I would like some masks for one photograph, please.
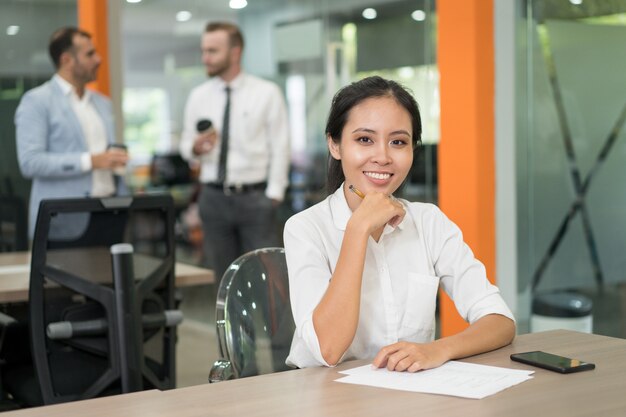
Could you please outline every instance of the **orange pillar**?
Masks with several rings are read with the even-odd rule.
[[[78,27],[88,32],[92,35],[92,40],[98,53],[102,57],[102,62],[98,72],[97,80],[89,84],[90,88],[110,97],[109,55],[108,46],[108,16],[107,1],[103,0],[77,0],[78,14]]]
[[[438,63],[440,74],[441,112],[441,137],[439,149],[439,204],[444,213],[462,229],[465,240],[474,252],[475,256],[485,264],[489,279],[495,283],[495,229],[494,88],[495,82],[493,24],[493,0],[437,0],[438,28]],[[462,330],[468,326],[458,314],[452,301],[442,292],[440,307],[441,329],[442,336],[449,336]]]

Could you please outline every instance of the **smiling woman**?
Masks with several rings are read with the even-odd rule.
[[[413,160],[413,149],[411,145],[411,120],[409,114],[394,98],[386,97],[378,97],[368,99],[354,107],[342,133],[343,140],[337,143],[332,137],[328,138],[329,149],[333,159],[341,161],[346,182],[355,186],[363,192],[376,191],[390,195],[397,189],[408,173]]]
[[[287,363],[296,367],[331,366],[348,359],[373,359],[373,365],[397,371],[414,371],[437,367],[449,360],[488,351],[510,343],[515,333],[514,317],[500,296],[497,288],[488,282],[484,268],[464,242],[460,231],[436,206],[393,198],[393,194],[407,177],[413,160],[413,153],[421,139],[421,120],[417,104],[409,92],[397,83],[378,77],[370,77],[343,88],[334,97],[326,129],[330,157],[328,179],[329,198],[290,218],[285,226],[284,238],[289,276],[291,301],[296,329]],[[460,334],[434,341],[435,307],[439,284],[452,297],[459,312],[472,325]]]
[[[344,182],[345,176],[340,155],[337,151],[341,148],[342,140],[347,122],[353,126],[353,135],[365,145],[371,141],[371,135],[375,133],[369,125],[375,122],[379,128],[385,128],[385,117],[391,115],[394,119],[389,128],[397,135],[404,135],[401,141],[406,142],[411,146],[401,146],[405,153],[410,155],[412,161],[413,150],[417,148],[421,142],[422,127],[420,114],[417,104],[411,95],[396,82],[384,80],[379,77],[369,77],[359,82],[358,88],[354,88],[355,84],[343,90],[344,94],[337,94],[333,100],[326,128],[326,134],[330,152],[327,185],[328,192],[332,193]],[[399,147],[400,143],[394,143],[395,148]],[[387,112],[384,117],[381,111]],[[383,101],[385,105],[378,107]],[[403,177],[408,173],[409,166]],[[358,135],[359,132],[366,135]]]

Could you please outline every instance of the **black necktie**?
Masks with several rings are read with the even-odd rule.
[[[221,144],[219,160],[218,171],[218,175],[217,182],[220,183],[225,184],[226,178],[226,166],[228,153],[229,131],[230,105],[230,94],[231,90],[228,86],[225,88],[226,96],[226,104],[225,106],[223,120],[221,136]]]

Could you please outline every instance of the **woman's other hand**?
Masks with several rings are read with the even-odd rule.
[[[444,350],[432,343],[421,344],[408,342],[398,342],[382,348],[372,362],[372,366],[379,368],[385,367],[391,371],[403,371],[412,372],[439,367],[450,359]]]

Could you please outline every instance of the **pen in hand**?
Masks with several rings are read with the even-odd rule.
[[[362,199],[366,198],[365,197],[365,195],[355,187],[353,185],[349,185],[349,190],[355,194]]]
[[[349,185],[349,190],[355,194],[362,199],[366,198],[365,197],[365,194],[352,185]],[[395,227],[401,218],[398,216],[394,216],[388,223],[390,226]],[[396,201],[395,197],[392,196],[394,195],[390,195],[389,197],[391,201]]]

